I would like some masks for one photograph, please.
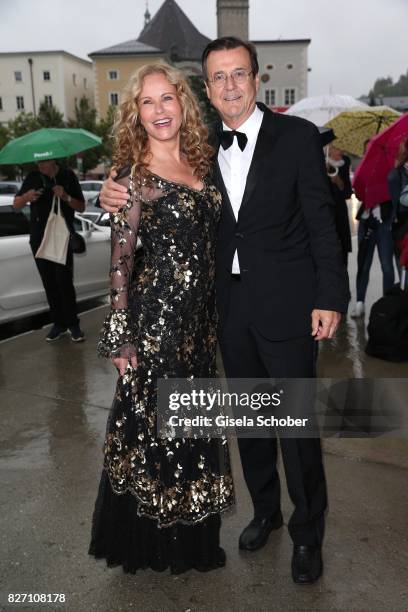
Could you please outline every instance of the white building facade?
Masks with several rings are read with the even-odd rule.
[[[308,48],[311,39],[292,40],[251,41],[256,47],[258,55],[260,80],[260,88],[258,94],[258,100],[264,102],[267,106],[284,110],[308,95]]]
[[[284,111],[290,106],[308,95],[308,48],[312,39],[251,40],[249,33],[249,0],[217,0],[217,37],[235,36],[244,40],[250,40],[256,47],[259,63],[260,85],[258,100],[265,103],[270,108]]]
[[[89,100],[90,105],[94,107],[94,81],[92,63],[88,61],[63,51],[39,51],[31,52],[0,53],[0,123],[5,123],[14,118],[21,112],[37,114],[41,103],[45,101],[59,110],[66,120],[75,117],[75,106],[83,96]]]

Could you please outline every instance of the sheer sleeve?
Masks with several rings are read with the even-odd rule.
[[[100,335],[98,346],[98,352],[101,356],[108,357],[119,356],[128,358],[136,354],[135,335],[135,328],[129,304],[129,294],[137,242],[137,234],[141,209],[140,200],[134,188],[132,179],[129,175],[115,180],[121,184],[127,186],[131,197],[125,207],[116,213],[110,214],[111,226],[111,256],[110,279],[110,311],[104,322]]]

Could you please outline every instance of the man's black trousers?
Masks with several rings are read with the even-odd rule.
[[[316,341],[310,336],[281,341],[272,341],[262,336],[251,322],[245,283],[231,276],[231,288],[229,304],[225,323],[220,331],[220,344],[226,378],[310,378],[315,377]],[[287,526],[294,544],[301,545],[321,545],[324,532],[324,514],[327,504],[326,485],[319,438],[283,438],[279,439],[289,495],[294,505],[294,510]],[[264,438],[240,438],[238,441],[244,476],[253,501],[255,516],[270,517],[280,510],[280,485],[277,467],[277,437]]]
[[[51,319],[54,323],[63,328],[71,327],[78,324],[79,320],[77,316],[76,305],[76,295],[73,280],[73,254],[71,249],[68,249],[67,260],[65,265],[58,264],[44,259],[39,259],[35,258],[36,265],[42,280],[50,310]],[[31,244],[31,246],[34,256],[39,246]]]

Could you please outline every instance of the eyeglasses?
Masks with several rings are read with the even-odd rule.
[[[247,79],[254,71],[248,71],[244,69],[234,69],[228,76],[226,73],[222,72],[215,73],[213,79],[209,79],[207,80],[216,87],[221,87],[225,85],[229,76],[236,84],[240,84],[245,83]]]

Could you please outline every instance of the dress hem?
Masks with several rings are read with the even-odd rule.
[[[137,510],[137,517],[146,518],[157,522],[157,529],[166,529],[178,524],[189,526],[193,526],[202,523],[211,516],[223,514],[224,515],[232,514],[235,510],[235,498],[234,496],[228,505],[206,512],[203,516],[194,520],[177,519],[165,524],[158,524],[159,518],[148,513]],[[107,475],[113,494],[118,495],[125,495],[129,493],[141,504],[147,503],[130,487],[128,487],[123,491],[117,492],[113,485],[110,474],[104,467],[103,470]]]
[[[110,561],[105,554],[98,554],[93,551],[91,546],[87,554],[92,557],[97,561],[106,561],[106,567],[111,568],[122,567],[123,573],[135,575],[139,571],[144,571],[149,569],[158,573],[163,573],[170,569],[170,575],[179,575],[188,571],[193,570],[203,573],[223,568],[226,564],[226,556],[223,548],[219,548],[219,559],[216,563],[206,566],[194,565],[185,565],[178,567],[174,567],[170,562],[165,566],[155,567],[151,564],[144,564],[134,568],[129,567],[121,561]]]

